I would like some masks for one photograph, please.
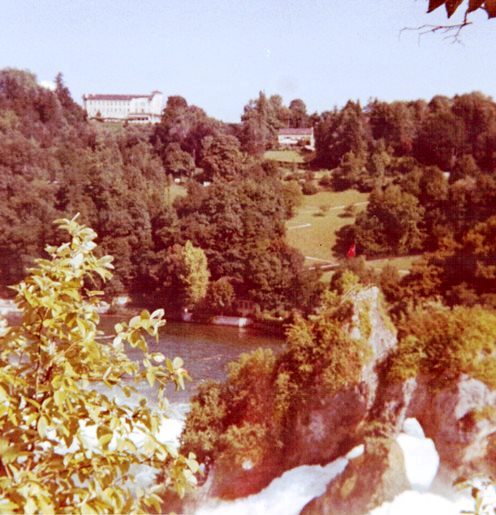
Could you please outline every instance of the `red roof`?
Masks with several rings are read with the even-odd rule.
[[[159,91],[153,91],[151,95],[143,94],[92,94],[84,95],[83,98],[85,100],[107,100],[112,101],[119,100],[126,101],[131,100],[135,98],[152,98],[154,94],[159,94]]]
[[[295,135],[304,136],[311,136],[313,132],[313,128],[282,128],[281,130],[280,128],[278,134],[282,136],[297,136]]]

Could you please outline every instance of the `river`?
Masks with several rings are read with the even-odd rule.
[[[227,364],[238,358],[240,354],[252,351],[259,347],[270,348],[276,352],[280,352],[283,347],[283,340],[279,338],[246,328],[242,329],[231,327],[189,323],[169,322],[160,330],[160,337],[158,343],[153,339],[149,339],[149,350],[155,352],[160,351],[168,358],[179,356],[184,360],[184,365],[193,380],[187,383],[184,391],[175,392],[172,388],[168,391],[168,397],[171,402],[178,403],[186,402],[194,395],[197,385],[202,381],[207,379],[222,380],[226,377]],[[106,316],[102,317],[101,327],[106,333],[111,332],[114,325],[126,318],[121,316]],[[132,359],[140,359],[141,352],[132,349],[129,355]],[[149,398],[151,392],[144,386],[140,391]]]

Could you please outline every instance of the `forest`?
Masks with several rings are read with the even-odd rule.
[[[161,510],[162,503],[178,511],[201,503],[201,493],[184,495],[197,483],[215,497],[229,499],[257,492],[294,466],[328,464],[364,442],[364,453],[329,488],[308,510],[320,513],[337,504],[347,513],[364,513],[408,487],[389,484],[385,477],[396,466],[387,462],[405,421],[414,416],[436,444],[443,473],[458,483],[462,474],[495,473],[494,430],[496,263],[496,103],[480,92],[421,100],[386,102],[374,98],[365,107],[355,100],[321,113],[308,113],[303,99],[293,99],[287,107],[280,96],[261,93],[246,104],[239,124],[225,124],[179,96],[169,97],[158,125],[111,124],[88,119],[58,74],[54,92],[40,86],[32,73],[8,68],[0,71],[0,297],[15,296],[25,316],[19,326],[0,325],[1,363],[0,389],[2,424],[14,444],[0,462],[7,509],[30,505],[32,511],[76,506],[89,512]],[[205,381],[193,397],[178,451],[155,438],[162,420],[145,401],[127,408],[85,386],[90,381],[102,381],[108,387],[120,386],[127,397],[133,393],[126,380],[159,385],[159,414],[168,412],[164,396],[167,381],[182,387],[189,376],[180,358],[172,360],[149,350],[146,335],[157,338],[164,310],[146,311],[116,326],[112,346],[99,341],[97,305],[103,295],[107,300],[121,293],[130,294],[136,306],[211,313],[233,313],[236,300],[248,300],[257,306],[257,314],[285,324],[286,342],[280,353],[260,348],[230,364],[225,382]],[[344,221],[326,252],[337,262],[330,272],[309,264],[302,253],[288,244],[288,224],[306,198],[322,191],[342,192],[352,190],[366,196],[362,208],[341,205]],[[314,127],[315,150],[297,147],[298,163],[267,159],[267,150],[277,151],[279,128]],[[48,457],[39,462],[25,461],[35,443],[50,440],[52,433],[69,448],[75,439],[84,447],[79,421],[95,427],[98,453],[70,452],[64,457],[39,444]],[[163,472],[153,489],[133,494],[127,486],[129,463],[154,467]],[[370,266],[371,259],[417,256],[406,274],[388,263],[378,271]],[[144,434],[145,444],[139,448],[125,435],[135,430]],[[143,361],[129,360],[124,345],[143,353]],[[40,491],[22,490],[25,481],[38,484]],[[109,445],[117,432],[123,438],[118,447]],[[16,475],[15,462],[24,466],[26,476]],[[87,482],[91,496],[79,487]],[[31,439],[23,438],[24,425]]]
[[[97,231],[102,252],[115,256],[115,275],[106,288],[107,295],[125,292],[161,305],[193,307],[202,298],[201,309],[229,310],[236,298],[252,300],[262,310],[288,314],[293,310],[310,313],[323,287],[318,270],[308,270],[301,253],[287,244],[285,224],[300,203],[302,192],[311,194],[315,170],[327,170],[318,187],[338,191],[353,188],[370,194],[367,207],[338,232],[336,245],[328,253],[341,259],[341,268],[353,268],[365,281],[379,283],[398,313],[410,303],[440,297],[448,304],[495,306],[496,278],[495,259],[496,203],[496,103],[481,93],[390,103],[374,99],[364,106],[350,100],[344,107],[309,115],[303,100],[295,99],[285,106],[280,95],[267,96],[262,92],[246,104],[239,124],[227,124],[209,117],[202,109],[175,95],[167,100],[161,122],[155,126],[114,127],[88,120],[58,74],[53,92],[39,86],[33,73],[7,68],[0,72],[0,271],[0,288],[8,296],[7,286],[20,280],[36,257],[43,256],[46,244],[60,238],[51,221],[80,212],[81,221]],[[277,147],[277,129],[285,127],[315,127],[316,151],[301,151],[305,162],[301,173],[285,173],[277,162],[264,160],[264,151]],[[184,262],[187,242],[204,254],[207,280],[197,300],[188,299]],[[390,266],[378,274],[367,268],[365,258],[423,255],[403,278]],[[186,193],[178,196],[171,194],[176,180],[184,183]],[[356,248],[357,259],[344,259],[351,244]]]

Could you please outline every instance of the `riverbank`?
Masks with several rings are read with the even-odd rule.
[[[179,310],[166,310],[165,317],[168,321],[205,325],[221,326],[237,328],[241,330],[249,330],[279,338],[284,338],[286,333],[287,323],[283,320],[271,319],[273,320],[257,320],[251,317],[220,315],[212,313],[195,313],[189,312],[185,313]],[[121,316],[123,317],[132,316],[144,309],[148,309],[153,310],[159,307],[156,303],[145,302],[138,304],[128,304],[124,306],[111,306],[105,314],[113,316]]]

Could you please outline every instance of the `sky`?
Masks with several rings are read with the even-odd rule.
[[[395,100],[428,99],[437,94],[452,95],[477,90],[496,98],[496,20],[488,20],[483,12],[473,16],[474,24],[463,29],[460,43],[445,39],[442,33],[419,35],[419,31],[400,31],[404,28],[448,22],[442,10],[426,15],[427,0],[0,0],[0,68],[11,67],[31,70],[40,81],[52,80],[60,71],[75,100],[80,102],[84,93],[148,93],[158,88],[165,96],[182,95],[189,103],[199,105],[210,115],[228,122],[238,122],[245,105],[263,90],[267,95],[280,94],[287,105],[294,97],[303,99],[309,112],[320,112],[344,105],[348,99],[359,100],[364,104],[371,99]]]

